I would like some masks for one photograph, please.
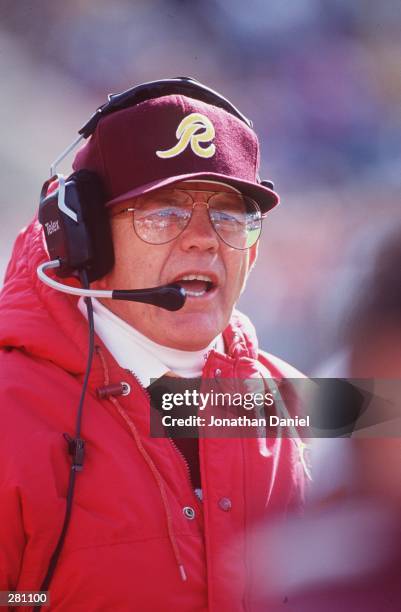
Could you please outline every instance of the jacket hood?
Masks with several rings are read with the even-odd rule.
[[[87,347],[87,324],[76,307],[77,298],[58,292],[43,284],[39,279],[36,272],[38,265],[48,259],[41,226],[35,217],[29,226],[21,231],[14,244],[12,255],[5,274],[4,285],[0,294],[0,347],[18,348],[33,356],[51,361],[73,374],[80,374],[85,371]]]
[[[41,282],[37,276],[36,268],[48,258],[41,226],[36,217],[30,225],[21,231],[15,242],[11,258],[6,271],[3,288],[0,293],[0,348],[18,348],[33,356],[50,361],[75,375],[82,375],[86,367],[87,345],[87,323],[77,308],[78,298],[54,290]],[[228,355],[234,357],[247,357],[256,359],[258,349],[255,329],[247,317],[236,310],[223,334]],[[74,282],[73,278],[68,280],[69,283]]]

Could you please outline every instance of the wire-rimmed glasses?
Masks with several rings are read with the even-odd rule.
[[[229,246],[236,249],[243,250],[250,248],[256,243],[260,236],[262,224],[262,217],[260,209],[257,203],[249,197],[236,192],[209,192],[193,190],[189,191],[180,189],[160,189],[150,196],[140,197],[136,200],[136,206],[125,208],[110,216],[114,217],[128,213],[132,214],[134,230],[140,239],[150,244],[159,245],[167,243],[178,238],[190,222],[194,208],[198,204],[206,205],[211,224],[220,239]],[[195,199],[197,193],[210,194],[206,202]]]

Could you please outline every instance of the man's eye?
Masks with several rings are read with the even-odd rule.
[[[189,213],[184,209],[173,207],[162,207],[160,208],[154,208],[151,210],[142,211],[142,215],[138,215],[143,219],[147,219],[157,221],[172,221],[186,219]]]
[[[157,215],[161,217],[168,218],[181,218],[186,216],[186,212],[185,210],[173,207],[169,207],[171,208],[163,208],[157,211]]]
[[[241,222],[241,220],[239,219],[233,214],[227,211],[213,211],[212,216],[214,221],[218,223],[222,223],[237,224]]]

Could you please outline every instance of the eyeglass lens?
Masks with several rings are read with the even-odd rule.
[[[162,244],[172,241],[182,233],[189,223],[193,212],[193,200],[189,193],[177,189],[160,191],[151,198],[141,201],[133,216],[134,227],[137,234],[144,241],[153,244]],[[220,192],[212,195],[208,200],[208,210],[211,223],[218,236],[228,245],[237,249],[248,249],[258,240],[261,230],[261,213],[259,207],[252,199],[240,194]]]

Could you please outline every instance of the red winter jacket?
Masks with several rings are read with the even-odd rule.
[[[200,504],[192,489],[186,466],[170,439],[149,437],[149,396],[130,373],[120,368],[98,338],[84,409],[82,436],[86,441],[86,457],[83,472],[78,472],[71,520],[64,546],[50,587],[52,611],[191,612],[206,610],[225,612],[265,610],[265,604],[258,602],[253,583],[257,570],[252,547],[251,526],[300,503],[301,488],[298,454],[292,439],[201,439],[199,452],[204,500]],[[87,324],[77,308],[75,298],[53,291],[38,280],[35,267],[47,258],[39,225],[34,223],[18,236],[0,300],[0,590],[39,590],[63,524],[70,463],[63,432],[75,436],[75,419],[87,357]],[[237,313],[224,333],[227,355],[211,352],[202,376],[213,377],[218,368],[224,378],[269,376],[259,357],[254,330],[247,319]],[[99,400],[96,389],[125,380],[132,386],[130,395]],[[182,510],[188,506],[196,511],[192,520]],[[187,580],[183,581],[178,566],[184,566]],[[276,375],[278,370],[271,359],[271,367]]]

